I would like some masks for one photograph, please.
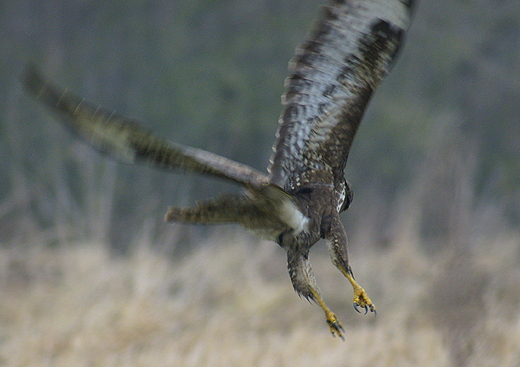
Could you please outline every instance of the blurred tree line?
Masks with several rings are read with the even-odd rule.
[[[28,61],[35,63],[49,78],[94,102],[141,120],[148,127],[174,141],[210,150],[263,170],[267,166],[281,108],[280,102],[287,65],[296,45],[303,39],[322,1],[242,0],[134,0],[125,2],[92,0],[0,0],[0,231],[1,243],[22,244],[40,241],[50,244],[75,239],[107,241],[120,250],[129,246],[144,229],[159,242],[181,241],[205,232],[197,228],[179,232],[161,221],[167,205],[189,205],[198,199],[237,188],[195,175],[173,175],[139,166],[125,166],[109,161],[75,140],[46,112],[23,93],[18,78]],[[493,231],[517,228],[520,222],[520,124],[520,3],[515,0],[462,0],[447,2],[421,0],[400,61],[375,95],[356,139],[347,168],[347,176],[356,190],[354,204],[344,220],[357,242],[384,245],[410,233],[430,243],[469,243],[477,230]]]

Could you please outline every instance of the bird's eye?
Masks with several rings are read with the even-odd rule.
[[[348,182],[348,181],[345,180],[345,189],[344,196],[345,194],[344,200],[339,211],[340,212],[342,212],[348,209],[353,199],[353,192],[352,188]]]
[[[297,194],[301,194],[306,195],[311,194],[313,192],[313,188],[306,187],[299,189],[297,192]]]

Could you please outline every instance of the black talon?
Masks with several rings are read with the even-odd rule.
[[[365,311],[364,315],[366,315],[368,312],[368,306],[366,306],[364,307]]]
[[[354,308],[356,312],[361,313],[358,308],[358,305],[355,303],[353,303]]]
[[[344,332],[344,330],[342,326],[341,326],[336,322],[334,323],[332,323],[331,326],[335,329],[339,336],[342,340],[343,341],[345,341],[344,336],[343,338],[342,332]],[[335,337],[337,337],[336,336],[335,332],[331,332],[332,336]]]
[[[338,324],[339,323],[334,323],[333,326],[336,330],[338,332],[339,336],[342,340],[343,341],[345,341],[344,336],[342,334],[344,331],[343,327]],[[334,337],[337,336],[333,333],[332,333]]]

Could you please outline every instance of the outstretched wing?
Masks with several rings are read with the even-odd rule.
[[[167,170],[176,168],[188,171],[194,171],[227,179],[249,187],[257,187],[263,185],[268,181],[266,176],[248,166],[206,151],[171,143],[152,134],[135,121],[112,111],[108,111],[100,106],[96,107],[66,90],[62,90],[50,84],[32,67],[28,67],[22,78],[24,86],[35,98],[62,115],[65,124],[94,147],[124,163],[133,163],[137,161],[142,161]]]
[[[333,0],[329,6],[324,7],[321,19],[306,41],[296,50],[296,54],[289,66],[290,75],[285,82],[286,91],[282,97],[282,103],[285,108],[279,120],[280,124],[269,169],[270,180],[284,189],[290,189],[292,177],[308,169],[325,169],[334,173],[336,178],[342,175],[353,139],[370,97],[381,80],[390,70],[411,20],[413,0]]]

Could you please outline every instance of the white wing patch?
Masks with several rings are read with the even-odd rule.
[[[294,236],[299,235],[303,231],[307,231],[308,229],[309,218],[299,211],[295,204],[290,200],[286,200],[281,207],[280,212],[280,219],[290,227],[294,230]]]

